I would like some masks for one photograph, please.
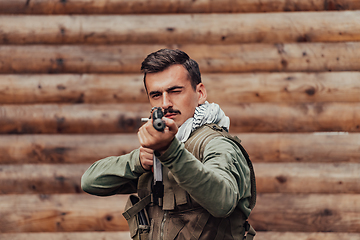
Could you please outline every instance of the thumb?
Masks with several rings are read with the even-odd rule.
[[[174,133],[175,134],[177,133],[178,129],[178,127],[176,123],[171,119],[163,117],[163,119],[162,119],[165,123],[165,124],[169,129],[169,131]]]

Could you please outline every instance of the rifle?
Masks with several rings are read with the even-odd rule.
[[[147,121],[152,118],[153,120],[153,127],[158,131],[162,132],[165,128],[166,127],[165,123],[162,119],[162,118],[164,115],[161,107],[153,107],[151,111],[152,114],[151,114],[150,118],[141,118],[142,123],[143,122],[147,122]]]
[[[154,163],[153,164],[154,176],[153,193],[153,197],[154,203],[158,205],[158,206],[162,206],[162,201],[164,193],[163,177],[162,172],[162,165],[160,161],[156,158],[155,153],[153,156]],[[153,107],[151,116],[153,120],[153,126],[156,130],[161,132],[164,131],[165,127],[166,127],[165,122],[161,119],[164,115],[161,107]],[[150,119],[146,118],[142,118],[141,120],[143,121],[147,121]]]

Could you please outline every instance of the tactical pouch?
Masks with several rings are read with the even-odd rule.
[[[131,237],[132,239],[139,240],[147,240],[149,235],[150,225],[148,215],[146,211],[146,207],[150,202],[151,197],[149,196],[145,197],[145,198],[140,200],[140,198],[134,195],[130,195],[125,207],[125,211],[123,215],[127,221],[129,226]]]

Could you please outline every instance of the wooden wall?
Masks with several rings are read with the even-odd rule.
[[[92,162],[110,155],[121,155],[139,146],[135,132],[141,124],[140,118],[148,116],[149,108],[142,84],[142,76],[139,70],[141,61],[148,53],[165,47],[182,49],[199,63],[210,101],[219,102],[231,119],[231,132],[239,136],[253,161],[257,177],[258,203],[249,220],[258,232],[256,240],[309,240],[360,239],[360,2],[356,0],[154,0],[0,0],[0,239],[32,240],[59,239],[129,239],[127,224],[121,214],[127,197],[117,196],[102,198],[84,194],[80,187],[80,177]]]

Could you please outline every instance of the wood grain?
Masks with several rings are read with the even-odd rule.
[[[128,196],[115,196],[103,198],[84,194],[53,194],[49,195],[43,194],[36,195],[32,194],[13,195],[12,194],[0,196],[0,210],[1,208],[0,229],[0,233],[21,232],[64,232],[87,231],[124,231],[128,230],[127,222],[122,214]]]
[[[360,102],[360,72],[323,72],[321,73],[278,73],[206,74],[202,74],[202,81],[206,87],[209,102],[238,104],[239,103],[268,102]],[[0,75],[0,103],[5,104],[63,103],[147,103],[148,99],[143,84],[143,74],[18,74]]]
[[[257,204],[250,216],[251,223],[257,231],[301,232],[336,232],[359,233],[360,225],[360,221],[358,217],[360,212],[360,194],[269,194],[259,194]]]
[[[22,135],[0,135],[0,164],[54,163],[92,163],[96,160],[109,156],[117,156],[128,153],[134,149],[139,147],[139,143],[136,134],[94,134],[90,135],[84,134],[26,134]],[[242,144],[249,154],[252,161],[260,163],[283,162],[314,163],[360,163],[360,133],[329,132],[325,133],[236,133],[232,132],[232,134],[237,136],[242,140]]]
[[[29,1],[23,0],[14,0],[10,1],[4,0],[0,0],[0,13],[3,14],[120,14],[143,13],[206,13],[223,12],[227,13],[240,12],[256,12],[287,11],[309,11],[344,10],[353,10],[360,9],[360,5],[358,1],[354,0],[312,0],[308,1],[298,0],[289,1],[283,0],[243,0],[239,1],[225,0],[199,0],[195,1],[189,0],[170,0],[166,1],[156,0],[149,1],[145,0],[76,0],[59,1],[45,0],[33,0]]]
[[[89,105],[82,104],[72,105],[60,104],[62,105],[47,104],[42,105],[6,105],[0,106],[0,113],[2,126],[0,132],[15,133],[96,133],[137,132],[142,123],[141,118],[150,116],[150,104],[111,104],[99,105],[95,104]]]
[[[81,176],[90,165],[91,164],[32,164],[19,164],[17,165],[0,165],[1,176],[0,179],[0,194],[29,194],[27,193],[44,194],[69,193],[84,193],[81,189]]]
[[[182,14],[150,15],[115,15],[109,16],[103,15],[99,16],[89,15],[84,16],[48,15],[39,16],[19,15],[0,15],[0,44],[128,44],[230,44],[253,43],[274,43],[311,42],[337,42],[360,41],[360,11],[332,12],[326,12],[257,13],[253,14]]]
[[[0,135],[0,164],[15,164],[38,163],[92,163],[96,160],[109,156],[117,156],[125,154],[140,146],[138,139],[136,134],[95,134],[91,135],[83,134],[29,134],[25,135]]]
[[[322,193],[326,194],[333,193],[349,193],[360,194],[360,180],[358,176],[360,176],[360,163],[339,164],[339,163],[330,164],[320,163],[255,163],[254,166],[256,176],[257,190],[260,193]]]
[[[63,232],[86,231],[123,231],[128,229],[126,222],[121,215],[127,196],[116,196],[103,198],[80,194],[26,195],[6,195],[0,196],[1,223],[0,228],[0,233],[21,232]],[[259,194],[257,204],[250,218],[251,223],[257,231],[309,232],[359,233],[360,195],[356,194]]]
[[[0,239],[5,240],[100,240],[98,239],[105,240],[131,240],[130,233],[129,231],[117,231],[99,232],[90,231],[86,232],[63,232],[45,233],[47,232],[39,233],[0,233]]]
[[[0,233],[0,238],[4,240],[67,240],[71,240],[75,239],[80,240],[96,240],[100,239],[105,240],[130,240],[130,233],[126,231],[119,232],[72,232],[42,233]],[[256,240],[311,240],[315,239],[328,240],[335,240],[342,239],[353,240],[357,240],[360,238],[360,234],[356,233],[324,233],[286,232],[259,231],[258,231],[257,230]]]
[[[256,238],[256,240],[312,240],[316,239],[323,240],[337,240],[342,239],[353,240],[357,240],[360,238],[360,234],[356,233],[329,233],[317,232],[313,233],[299,232],[275,232],[269,231],[263,232],[257,231]]]
[[[135,133],[143,123],[140,121],[142,117],[148,117],[150,109],[149,104],[76,104],[72,105],[62,104],[45,104],[41,105],[4,105],[0,106],[0,133],[6,134],[55,133]],[[246,103],[235,105],[222,105],[222,108],[231,120],[231,128],[233,132],[298,132],[331,131],[359,132],[360,107],[360,103],[296,103],[292,104],[280,103]]]
[[[250,155],[253,162],[289,162],[310,163],[319,162],[323,163],[328,162],[336,163],[347,162],[360,162],[360,135],[351,133],[337,132],[325,132],[321,133],[241,133],[235,134],[242,140],[242,144]]]
[[[176,45],[172,44],[166,45],[79,45],[0,45],[0,74],[13,73],[106,73],[140,73],[140,65],[144,58],[150,53],[163,48],[178,48],[188,53],[190,57],[198,62],[202,73],[228,73],[257,72],[311,72],[344,71],[358,71],[360,67],[360,60],[357,54],[360,50],[360,42],[342,42],[338,43],[299,43],[277,44],[258,44],[214,45],[202,44]]]
[[[143,76],[138,74],[57,74],[14,74],[10,75],[0,75],[0,103],[16,104],[19,103],[31,104],[36,103],[140,103],[147,103],[148,99],[143,83]]]
[[[256,176],[258,193],[325,193],[329,194],[342,193],[349,193],[360,194],[360,182],[359,178],[360,172],[360,163],[291,163],[254,163],[254,167]],[[91,164],[11,164],[7,165],[0,165],[0,194],[47,194],[70,193],[84,193],[81,189],[81,177],[85,171]],[[100,159],[93,159],[94,162]]]
[[[249,104],[246,103],[235,106],[224,106],[223,110],[228,115],[231,120],[232,127],[232,131],[237,132],[307,132],[330,131],[335,131],[358,132],[360,129],[358,119],[360,119],[359,112],[360,105],[356,104],[326,103],[310,103],[288,104],[259,103]]]

